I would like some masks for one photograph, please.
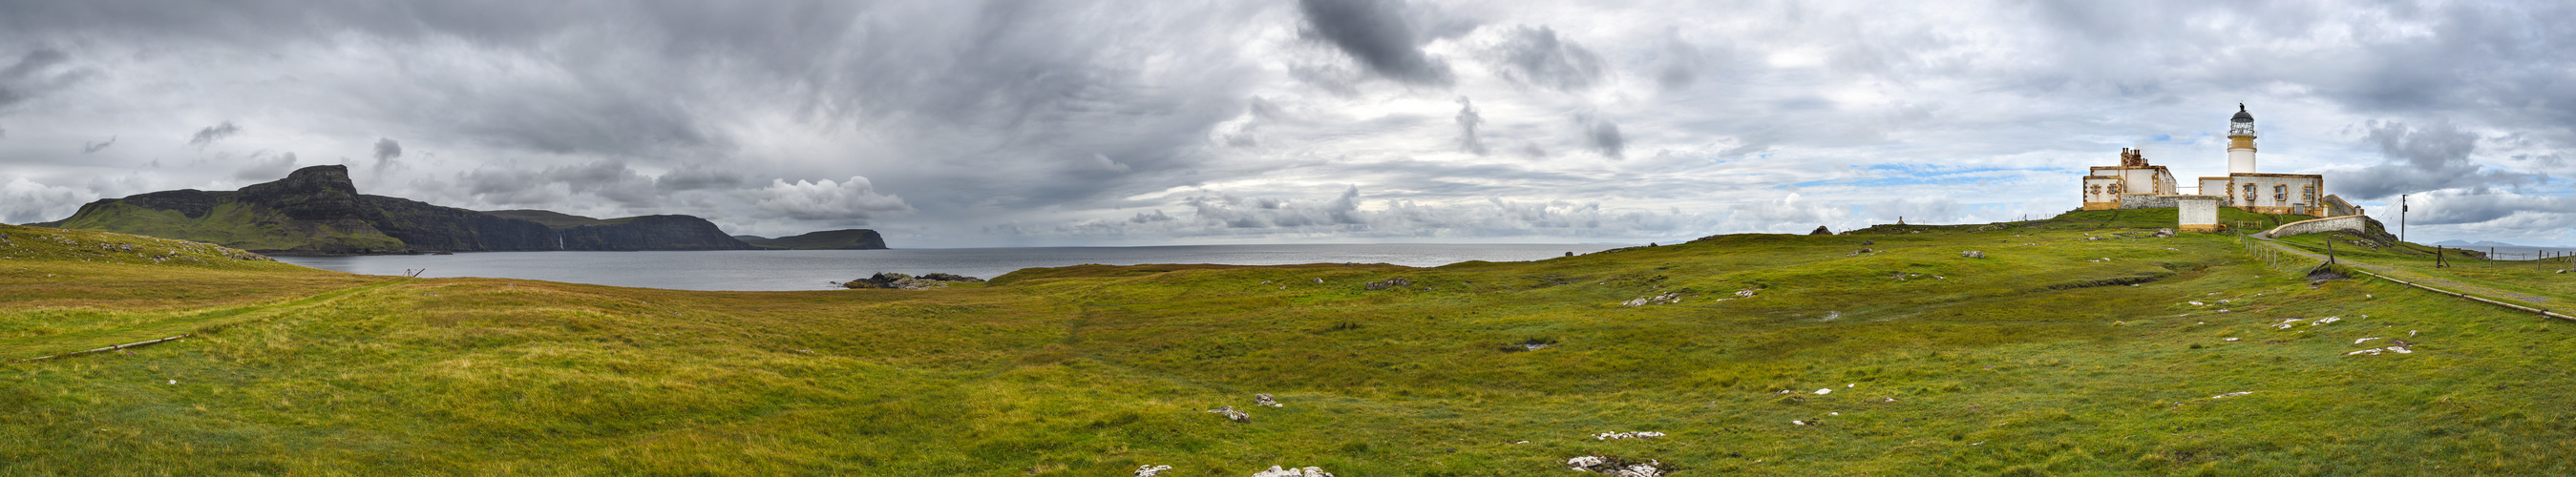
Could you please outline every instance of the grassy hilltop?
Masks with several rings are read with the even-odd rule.
[[[341,274],[254,260],[214,247],[96,232],[0,226],[0,360],[194,333],[191,339],[131,350],[0,366],[0,474],[589,474],[1129,475],[1140,465],[1171,465],[1165,476],[1245,476],[1273,465],[1321,467],[1338,475],[1576,475],[1563,462],[1585,454],[1659,460],[1678,475],[2210,474],[2228,475],[2557,474],[2576,472],[2576,411],[2561,400],[2576,388],[2576,326],[2374,280],[2307,280],[2307,264],[2229,234],[2148,235],[2174,221],[2171,211],[2100,211],[2029,222],[1964,226],[1882,226],[1834,236],[1736,235],[1523,263],[1467,263],[1426,269],[1383,265],[1074,267],[1028,270],[935,291],[693,292],[494,279],[415,279]],[[2449,276],[2568,300],[2565,273],[2444,268]],[[1595,432],[1663,431],[1663,438],[1596,440]],[[1202,411],[1221,405],[1250,411],[1249,425]],[[2347,356],[2402,339],[2412,352]],[[1286,408],[1254,407],[1253,393],[1273,393]],[[2400,248],[2385,261],[2416,268]]]

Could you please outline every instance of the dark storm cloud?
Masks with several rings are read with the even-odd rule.
[[[1602,59],[1596,54],[1573,41],[1561,39],[1554,29],[1544,26],[1535,27],[1519,26],[1505,33],[1503,42],[1495,47],[1492,53],[1503,77],[1516,82],[1565,91],[1585,89],[1602,79],[1605,69]]]
[[[713,190],[730,189],[747,184],[748,180],[739,173],[697,164],[690,164],[656,177],[653,182],[656,188],[667,193],[672,192],[692,190]]]
[[[193,134],[188,143],[191,146],[202,148],[214,142],[239,133],[241,129],[228,120],[216,125],[202,128]]]
[[[112,135],[108,140],[101,142],[86,142],[82,147],[82,153],[87,154],[95,153],[113,146],[118,138]]]
[[[1596,151],[1611,158],[1623,158],[1626,145],[1626,141],[1623,137],[1617,124],[1606,120],[1590,120],[1584,126],[1584,133],[1587,143]]]
[[[1454,79],[1446,62],[1425,53],[1421,48],[1414,27],[1404,17],[1400,0],[1300,0],[1299,9],[1307,23],[1306,35],[1330,44],[1355,59],[1380,76],[1404,83],[1426,85],[1449,85]]]
[[[2383,164],[2338,170],[2328,182],[2329,187],[2360,200],[2384,199],[2395,195],[2442,189],[2518,184],[2532,181],[2533,175],[2489,169],[2471,160],[2471,155],[2477,151],[2480,137],[2447,121],[2437,121],[2419,127],[2396,121],[2376,122],[2365,124],[2364,140],[2377,148],[2386,160]]]
[[[1702,69],[1706,67],[1707,60],[1700,48],[1680,38],[1675,34],[1670,33],[1662,52],[1663,65],[1657,70],[1655,76],[1657,83],[1667,90],[1677,90],[1690,87],[1698,81]]]
[[[401,157],[403,154],[402,146],[396,141],[389,138],[380,138],[374,145],[374,158],[380,161],[384,161]]]
[[[1477,134],[1477,126],[1483,121],[1469,99],[1463,96],[1458,98],[1460,110],[1455,118],[1459,128],[1459,137],[1458,141],[1461,151],[1479,155],[1486,155],[1489,151]]]
[[[18,61],[5,68],[0,68],[0,111],[28,100],[46,91],[60,87],[79,78],[79,74],[54,68],[69,61],[69,56],[60,50],[49,48],[37,48],[21,56]]]
[[[1178,236],[1638,235],[1672,223],[1704,233],[1861,225],[1885,215],[1976,220],[1998,200],[2061,207],[2066,189],[2045,178],[1984,186],[1995,198],[1914,184],[1793,190],[1889,164],[2036,162],[2062,168],[2145,136],[2219,127],[2199,113],[2239,101],[2285,105],[2266,124],[2271,167],[2322,172],[2345,197],[2486,186],[2531,198],[2566,194],[2564,183],[2540,179],[2576,156],[2575,4],[2564,2],[2107,2],[2007,0],[1969,5],[1811,2],[1654,5],[1363,0],[1272,2],[758,0],[733,2],[191,2],[0,1],[0,117],[17,135],[0,143],[0,216],[63,215],[94,196],[215,185],[282,155],[124,172],[169,150],[151,139],[78,156],[67,145],[132,130],[174,132],[227,116],[260,131],[211,141],[235,150],[294,150],[366,157],[371,135],[406,135],[408,157],[383,154],[362,181],[386,194],[609,214],[690,213],[802,232],[816,224],[868,222],[958,231],[926,239],[977,242],[976,228],[1006,222],[1030,234],[1110,234],[1148,244]],[[2462,226],[2548,223],[2456,205]],[[2498,207],[2565,206],[2504,196]],[[1657,212],[1673,205],[1727,219]],[[2334,137],[2334,128],[2393,118]],[[1532,160],[1550,155],[1621,160]]]

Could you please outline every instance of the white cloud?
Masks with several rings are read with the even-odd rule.
[[[0,182],[0,222],[19,224],[57,220],[68,217],[81,205],[101,198],[98,194],[80,189],[39,184],[22,177],[11,176],[4,182]]]
[[[842,225],[861,225],[872,219],[911,212],[915,210],[897,196],[878,193],[868,178],[854,176],[845,181],[822,180],[810,182],[801,180],[792,183],[776,179],[768,188],[746,191],[760,217],[794,219]]]

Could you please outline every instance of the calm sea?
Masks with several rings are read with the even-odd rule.
[[[395,275],[425,268],[422,277],[492,277],[669,289],[755,291],[836,289],[830,282],[863,278],[879,271],[918,274],[944,272],[990,279],[1017,269],[1079,265],[1198,264],[1265,265],[1320,263],[1381,263],[1420,267],[1438,266],[1466,261],[1525,261],[1611,249],[1621,245],[1464,244],[1305,244],[1301,245],[1247,245],[791,251],[527,252],[478,252],[449,255],[405,255],[321,257],[276,257],[279,261],[322,269],[364,274]]]

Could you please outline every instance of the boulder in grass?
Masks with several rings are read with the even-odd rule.
[[[1668,466],[1656,460],[1638,462],[1615,456],[1586,455],[1569,459],[1566,464],[1570,470],[1620,477],[1660,477],[1669,471]]]
[[[1255,397],[1255,404],[1259,406],[1270,407],[1284,407],[1284,404],[1278,403],[1272,395],[1267,393],[1258,393]]]
[[[1962,257],[1966,258],[1979,259],[1987,258],[1982,251],[1975,251],[1962,251]]]
[[[1825,226],[1820,226],[1813,231],[1808,235],[1834,235],[1834,233]]]
[[[1235,422],[1249,424],[1252,420],[1248,413],[1236,409],[1230,406],[1221,406],[1220,408],[1208,410],[1205,412],[1215,413]]]
[[[1295,469],[1285,469],[1280,466],[1274,465],[1268,470],[1255,473],[1250,477],[1334,477],[1334,474],[1324,471],[1318,467],[1306,467]]]
[[[1402,277],[1395,277],[1383,281],[1367,283],[1364,287],[1365,290],[1374,291],[1408,287],[1413,283],[1408,278]]]

